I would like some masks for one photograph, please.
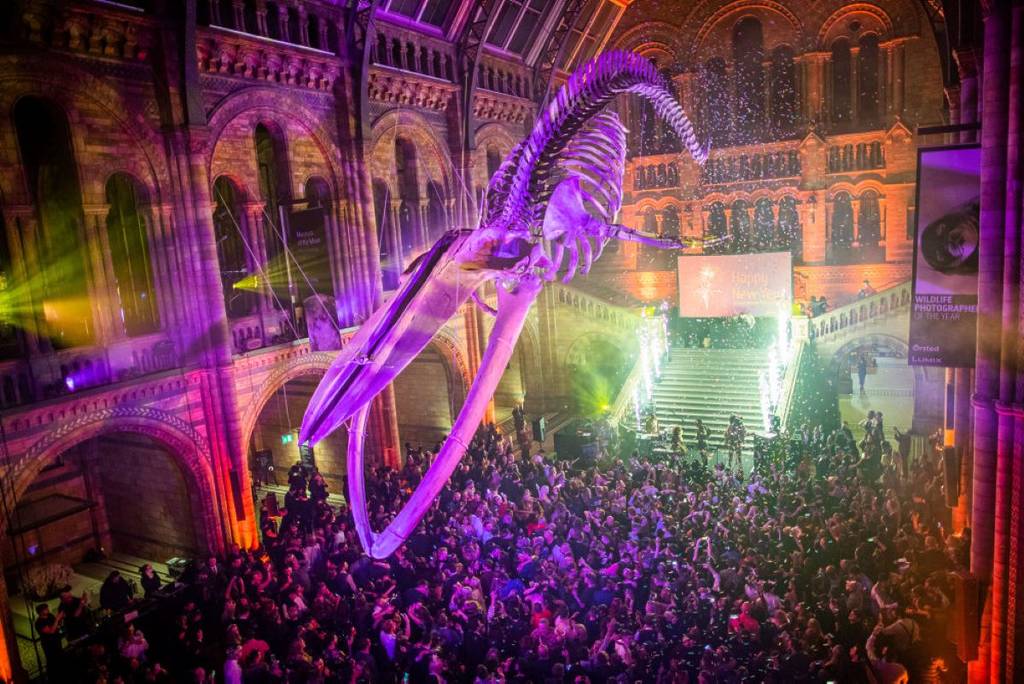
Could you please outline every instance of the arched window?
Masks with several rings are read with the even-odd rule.
[[[106,226],[116,292],[119,300],[120,319],[125,333],[130,336],[145,334],[158,330],[160,326],[158,307],[153,280],[146,220],[140,211],[137,186],[133,179],[123,173],[111,176],[106,185],[106,200],[110,207],[106,222]]]
[[[881,240],[881,217],[878,192],[872,190],[867,190],[861,196],[858,217],[858,242],[860,247],[876,248]]]
[[[451,227],[447,222],[445,193],[440,183],[433,181],[429,181],[427,189],[428,202],[427,207],[427,232],[431,245]]]
[[[773,51],[771,69],[771,122],[773,138],[785,138],[793,135],[796,129],[799,107],[799,90],[797,86],[796,73],[792,48],[785,46],[780,46]]]
[[[738,21],[733,30],[732,44],[735,67],[735,125],[736,141],[741,144],[762,140],[764,130],[765,110],[765,92],[763,34],[761,22],[751,16]]]
[[[210,0],[198,0],[196,6],[196,13],[197,23],[202,26],[209,26],[211,23],[211,9]]]
[[[486,150],[486,157],[488,181],[494,177],[502,162],[502,155],[499,149],[493,146],[489,146]]]
[[[386,182],[376,178],[372,182],[374,211],[383,282],[383,288],[388,291],[397,288],[401,267],[401,263],[398,246],[394,238],[394,232],[391,223],[391,194]]]
[[[638,251],[639,265],[640,269],[650,269],[655,265],[655,261],[658,257],[658,252],[657,248],[647,245],[641,245]],[[648,207],[643,214],[643,224],[642,228],[643,232],[651,235],[655,235],[659,233],[657,214],[654,208]]]
[[[674,162],[669,162],[667,170],[667,177],[666,182],[669,187],[677,187],[679,184],[679,173],[677,164]]]
[[[752,229],[748,203],[744,200],[735,200],[731,206],[731,215],[729,228],[732,239],[733,253],[746,253],[750,251],[752,241],[751,236]]]
[[[778,216],[778,240],[779,246],[792,252],[794,261],[798,263],[802,262],[802,249],[803,245],[802,230],[796,199],[787,195],[779,201]]]
[[[854,239],[854,220],[851,197],[847,192],[840,192],[833,198],[833,208],[831,224],[831,242],[835,247],[847,248],[851,247]]]
[[[276,2],[267,2],[266,7],[266,21],[268,37],[275,40],[281,40],[281,18],[279,6]]]
[[[38,284],[31,288],[38,307],[35,315],[45,321],[44,333],[56,349],[91,344],[93,340],[93,321],[86,267],[86,253],[82,238],[82,206],[77,167],[71,143],[70,129],[64,112],[51,102],[40,98],[26,97],[17,101],[14,112],[15,127],[28,190],[38,212],[39,228],[32,236],[40,270],[33,278]]]
[[[869,34],[862,37],[859,42],[858,63],[858,115],[860,123],[867,128],[878,125],[880,114],[879,66],[880,62],[878,37],[874,34]]]
[[[681,222],[678,208],[674,206],[669,206],[663,211],[662,234],[667,237],[680,237]]]
[[[700,73],[702,100],[701,120],[706,136],[711,139],[712,146],[728,145],[732,137],[732,120],[730,109],[730,94],[729,79],[725,62],[722,58],[714,58],[704,63]]]
[[[326,33],[327,45],[323,46],[324,49],[333,53],[337,54],[339,49],[339,38],[336,24],[332,21],[327,21],[327,29]]]
[[[255,0],[245,0],[243,7],[244,30],[249,33],[258,36],[260,32],[258,23]]]
[[[852,121],[851,80],[852,76],[851,63],[851,54],[849,42],[842,38],[835,41],[832,47],[831,70],[831,113],[833,126],[838,129],[848,128]]]
[[[728,236],[728,231],[727,218],[724,204],[720,202],[715,202],[709,208],[709,213],[705,231],[705,239],[712,243],[706,251],[711,254],[717,254],[724,253],[731,250],[730,245],[725,241]]]
[[[317,16],[313,14],[309,14],[307,17],[307,33],[310,47],[317,49],[321,48],[320,34],[319,29],[319,21]]]
[[[256,305],[256,292],[261,290],[249,267],[251,261],[241,231],[241,193],[228,178],[221,176],[214,183],[213,196],[215,207],[213,217],[221,278],[226,312],[229,318],[239,318],[253,313]]]
[[[754,212],[754,249],[760,251],[766,251],[772,249],[775,245],[775,219],[772,199],[762,198],[755,203]]]
[[[227,28],[232,29],[236,28],[234,18],[234,5],[232,0],[216,0],[218,13],[218,25]]]
[[[395,142],[395,174],[398,182],[399,206],[399,226],[403,259],[414,255],[414,252],[420,248],[419,227],[419,191],[417,157],[417,150],[410,140],[398,137]]]
[[[263,222],[265,246],[268,262],[279,258],[283,250],[282,245],[280,207],[289,197],[288,179],[289,175],[284,165],[286,155],[283,144],[279,137],[273,135],[265,125],[260,124],[256,126],[254,135],[260,196],[265,202],[265,213]]]
[[[289,7],[287,10],[287,25],[288,35],[285,39],[290,42],[295,43],[301,43],[300,22],[298,9],[294,7]]]
[[[643,232],[654,235],[658,233],[658,226],[656,214],[654,208],[648,207],[645,211],[643,217]]]

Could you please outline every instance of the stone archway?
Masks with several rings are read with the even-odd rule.
[[[312,352],[290,358],[274,367],[269,374],[260,380],[260,386],[251,397],[241,423],[242,454],[248,449],[255,426],[260,414],[273,396],[290,381],[305,376],[324,376],[336,357],[336,352]]]
[[[133,433],[147,436],[165,448],[178,466],[186,482],[193,509],[194,524],[200,549],[204,551],[217,551],[224,546],[224,528],[218,508],[215,481],[209,459],[211,451],[205,439],[187,423],[178,417],[158,409],[145,407],[115,407],[97,410],[66,421],[47,431],[45,435],[30,446],[8,477],[14,482],[14,496],[9,505],[13,508],[46,465],[63,453],[75,446],[93,438],[120,433]],[[0,521],[0,533],[5,531],[7,520]]]
[[[897,337],[881,334],[868,334],[850,340],[834,352],[829,362],[830,371],[840,380],[840,407],[845,420],[870,410],[882,411],[886,416],[886,425],[923,432],[930,432],[941,423],[942,409],[942,370],[907,365],[908,349],[907,342]],[[875,359],[878,368],[870,370],[865,382],[865,393],[860,393],[855,365],[851,367],[851,357],[859,351],[864,351]]]
[[[3,474],[9,485],[3,492],[7,509],[13,512],[19,504],[40,496],[32,493],[32,487],[47,467],[64,465],[56,459],[75,452],[92,441],[93,465],[108,465],[107,472],[124,472],[125,457],[135,455],[131,451],[108,455],[95,441],[104,438],[142,438],[138,445],[157,448],[163,463],[154,470],[178,479],[177,487],[169,486],[167,477],[151,476],[147,491],[165,494],[167,499],[185,505],[168,507],[156,505],[126,518],[122,515],[116,518],[122,522],[131,521],[127,528],[147,525],[154,515],[185,509],[189,527],[174,539],[156,536],[142,542],[170,549],[185,541],[190,552],[215,553],[223,550],[229,533],[220,509],[215,480],[209,459],[211,451],[205,438],[187,422],[174,415],[156,408],[133,406],[117,406],[93,410],[49,425],[38,439],[31,444]],[[4,576],[0,573],[0,604],[6,605],[0,616],[7,653],[0,653],[0,672],[6,664],[16,671],[22,666]],[[64,534],[64,528],[40,537],[41,528],[8,529],[9,522],[20,518],[5,516],[0,520],[0,534],[12,540],[11,552],[19,554],[14,538],[29,532],[36,541],[49,539],[58,545],[51,548],[60,555],[69,552],[68,544],[74,542],[79,546],[69,548],[72,554],[86,542],[84,536],[71,541]],[[65,499],[77,490],[65,490],[67,475],[62,473],[42,485]],[[126,532],[123,526],[117,532],[107,523],[98,531],[94,520],[91,532],[93,540],[118,538]],[[103,491],[110,483],[102,483],[103,517],[108,513],[106,493],[115,491],[123,494],[124,488]],[[91,475],[99,479],[106,478],[102,467]],[[176,526],[178,521],[162,518],[162,523]],[[134,507],[136,500],[130,495],[124,498]],[[83,479],[85,471],[79,468],[78,477]]]

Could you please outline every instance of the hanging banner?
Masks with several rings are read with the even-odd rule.
[[[981,151],[978,145],[921,148],[918,155],[916,217],[913,268],[913,292],[909,338],[909,365],[945,367],[974,367],[975,356],[978,292],[979,203]]]
[[[289,248],[294,258],[292,279],[302,300],[314,294],[329,296],[333,294],[325,226],[325,213],[323,207],[291,212],[289,218]]]
[[[789,251],[732,255],[708,255],[680,256],[678,261],[679,293],[680,297],[679,316],[699,318],[734,316],[744,314],[755,316],[777,316],[781,308],[788,312],[792,302],[792,255]]]

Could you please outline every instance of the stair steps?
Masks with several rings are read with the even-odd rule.
[[[701,419],[711,432],[709,442],[712,452],[722,449],[725,429],[732,414],[741,416],[748,431],[744,452],[748,458],[753,448],[752,435],[763,431],[759,382],[759,374],[768,369],[768,351],[741,349],[685,349],[673,348],[670,359],[662,368],[661,376],[654,388],[654,405],[660,428],[669,431],[682,423],[684,440],[688,447],[693,447],[696,419]]]

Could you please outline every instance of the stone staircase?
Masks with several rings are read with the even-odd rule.
[[[734,413],[742,417],[747,430],[747,440],[744,452],[748,456],[752,451],[754,434],[763,432],[758,373],[768,367],[768,351],[760,349],[691,349],[673,348],[670,361],[664,365],[661,377],[654,390],[654,402],[660,429],[670,430],[682,422],[684,440],[688,447],[693,445],[696,419],[701,419],[711,432],[710,443],[714,451],[720,448],[730,415]]]

